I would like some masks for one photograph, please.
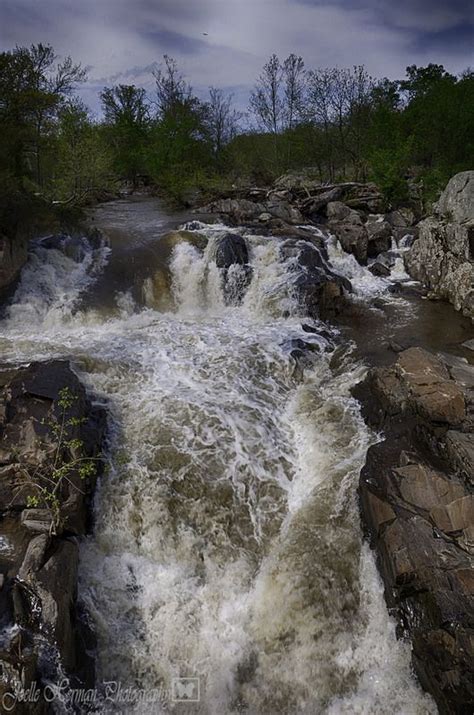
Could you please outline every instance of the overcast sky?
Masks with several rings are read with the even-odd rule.
[[[443,63],[448,70],[456,73],[474,64],[474,0],[296,0],[0,0],[0,49],[40,42],[52,44],[59,55],[67,55],[89,67],[89,80],[83,91],[84,98],[96,110],[96,94],[105,85],[116,83],[138,84],[152,90],[151,67],[166,53],[175,58],[197,92],[203,96],[210,85],[233,91],[241,107],[246,108],[248,91],[264,62],[273,51],[283,58],[292,52],[303,56],[307,67],[350,66],[363,63],[373,76],[403,77],[407,64]]]

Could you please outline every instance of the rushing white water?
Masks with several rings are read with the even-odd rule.
[[[357,478],[372,438],[349,391],[363,373],[363,367],[343,358],[333,367],[329,342],[317,334],[303,332],[286,265],[278,257],[278,240],[250,236],[252,279],[241,304],[224,300],[221,275],[212,260],[213,242],[227,227],[197,225],[210,240],[204,254],[189,243],[178,244],[172,253],[170,282],[172,311],[158,312],[150,285],[143,290],[149,306],[139,310],[128,293],[118,294],[114,316],[80,308],[81,295],[93,289],[94,277],[106,258],[106,249],[90,252],[79,264],[55,250],[38,249],[24,272],[22,282],[0,329],[0,342],[7,359],[14,361],[69,355],[91,390],[106,401],[111,417],[109,455],[111,468],[97,489],[95,531],[82,548],[80,591],[98,639],[98,678],[149,692],[161,688],[162,702],[129,704],[124,712],[148,713],[177,712],[210,713],[365,713],[421,714],[436,711],[411,676],[408,647],[396,639],[372,556],[361,537],[356,499]],[[183,706],[172,702],[174,677],[200,678],[200,702]],[[302,376],[286,346],[297,337],[313,343],[316,349]],[[243,278],[238,269],[227,278],[237,286]]]

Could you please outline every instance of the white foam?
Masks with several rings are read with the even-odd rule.
[[[318,354],[300,381],[281,344],[284,339],[318,340],[303,332],[287,277],[290,266],[279,260],[278,239],[248,236],[253,278],[241,304],[227,305],[222,292],[222,274],[212,262],[212,243],[226,227],[198,225],[210,240],[204,255],[188,244],[178,244],[171,260],[173,312],[138,311],[129,293],[117,295],[117,313],[108,320],[74,308],[87,283],[89,266],[74,267],[53,251],[34,260],[26,271],[8,320],[0,327],[0,343],[9,360],[72,354],[88,386],[107,399],[111,419],[110,472],[99,484],[96,499],[96,528],[81,550],[80,593],[92,617],[98,640],[98,677],[128,685],[169,690],[174,676],[200,676],[203,695],[194,713],[259,712],[313,713],[317,712],[420,713],[435,712],[410,675],[408,650],[395,639],[393,622],[388,617],[371,554],[362,544],[356,500],[357,477],[372,439],[348,390],[360,378],[361,368],[348,362],[334,375],[327,354]],[[62,293],[68,282],[76,297],[68,302]],[[31,274],[32,265],[41,265],[41,281]],[[33,310],[27,309],[29,291],[37,300]],[[157,712],[141,704],[135,712]]]

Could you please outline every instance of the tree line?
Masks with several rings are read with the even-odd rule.
[[[144,182],[158,187],[179,201],[196,189],[212,192],[244,182],[266,183],[285,171],[310,166],[322,183],[346,180],[376,180],[392,206],[406,199],[408,180],[418,180],[428,200],[457,171],[474,167],[474,73],[469,69],[456,77],[437,64],[407,67],[406,77],[398,81],[372,78],[362,65],[347,69],[307,69],[302,57],[292,54],[282,61],[274,54],[264,65],[250,95],[247,113],[236,110],[232,96],[212,87],[206,99],[197,96],[173,59],[167,56],[154,68],[154,93],[133,85],[121,84],[103,88],[100,94],[102,115],[96,118],[78,97],[77,90],[86,79],[86,71],[68,57],[59,61],[50,45],[37,44],[28,48],[20,47],[0,54],[0,198],[3,207],[14,199],[37,196],[60,205],[81,204],[98,198],[125,181],[135,187]]]

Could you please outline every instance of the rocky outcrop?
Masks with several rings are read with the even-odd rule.
[[[90,502],[101,465],[99,458],[105,427],[105,416],[102,410],[92,407],[83,387],[67,362],[53,361],[33,365],[18,371],[3,372],[0,396],[0,502],[1,516],[0,593],[2,628],[2,640],[0,644],[0,700],[16,689],[21,691],[63,678],[65,674],[73,678],[72,682],[93,683],[93,664],[84,647],[86,630],[79,616],[76,595],[79,538],[87,532]],[[35,703],[18,704],[12,712],[41,714],[51,711],[41,698]]]
[[[333,272],[329,267],[322,253],[317,247],[306,241],[288,239],[280,247],[280,255],[283,260],[293,259],[290,264],[292,268],[289,278],[291,285],[303,314],[316,318],[324,318],[337,315],[345,305],[347,293],[351,292],[352,288],[350,282],[345,278]]]
[[[419,224],[419,237],[405,257],[406,269],[411,276],[425,284],[431,292],[432,296],[445,299],[452,303],[457,310],[470,317],[474,317],[474,171],[460,173],[451,179],[435,208],[437,213],[433,216],[426,219]]]
[[[377,554],[378,565],[384,581],[387,604],[397,619],[399,635],[411,639],[414,668],[424,688],[433,695],[441,713],[469,713],[474,709],[474,453],[473,445],[474,368],[456,357],[445,362],[418,347],[401,352],[393,367],[372,369],[354,392],[361,401],[365,417],[374,428],[383,430],[384,440],[370,448],[360,479],[360,506],[363,525]]]
[[[474,171],[466,171],[457,174],[451,179],[434,208],[436,214],[446,217],[455,223],[463,223],[474,219]]]
[[[323,184],[317,181],[309,180],[302,175],[288,174],[278,179],[273,186],[266,189],[250,189],[233,192],[231,196],[218,199],[198,209],[196,213],[207,214],[217,214],[231,221],[234,225],[268,221],[269,217],[282,220],[291,225],[296,225],[308,220],[317,223],[326,220],[328,203],[343,202],[348,208],[368,214],[383,210],[383,198],[375,185],[352,182],[330,185]]]
[[[227,221],[234,225],[254,226],[259,229],[271,230],[273,235],[291,235],[291,228],[296,232],[305,223],[322,226],[336,237],[345,251],[354,255],[358,262],[364,265],[371,259],[390,250],[393,237],[398,241],[413,232],[411,225],[416,220],[412,211],[401,209],[386,215],[381,214],[384,204],[381,194],[375,185],[352,182],[330,185],[322,184],[306,174],[286,174],[277,180],[271,188],[242,190],[241,195],[217,200],[196,211],[205,214],[218,214],[223,221]],[[381,274],[386,272],[381,268]]]
[[[242,198],[237,199],[231,198],[220,199],[200,208],[197,212],[201,214],[216,214],[227,217],[230,222],[236,225],[245,223],[257,220],[260,214],[266,212],[266,205]]]

